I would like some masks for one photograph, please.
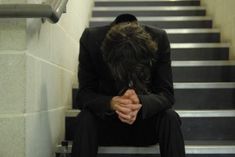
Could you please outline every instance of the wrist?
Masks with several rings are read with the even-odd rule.
[[[111,100],[110,102],[110,106],[111,110],[115,111],[115,100],[117,97],[118,96],[114,96]]]

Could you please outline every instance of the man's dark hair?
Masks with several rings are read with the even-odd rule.
[[[107,63],[115,80],[121,82],[125,82],[126,87],[130,86],[135,89],[139,93],[147,93],[147,85],[150,80],[150,72],[151,74],[150,68],[155,57],[157,49],[157,44],[148,33],[144,30],[142,26],[135,22],[130,22],[128,23],[120,23],[113,26],[111,28],[108,32],[103,42],[101,47],[103,54],[104,61]]]

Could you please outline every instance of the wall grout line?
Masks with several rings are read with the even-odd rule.
[[[61,69],[62,70],[66,71],[71,74],[74,75],[75,75],[73,71],[70,70],[65,68],[65,67],[62,66],[48,61],[36,56],[26,52],[26,56],[27,54],[28,56],[38,60],[42,62],[46,63],[50,65]]]
[[[12,118],[25,117],[31,115],[33,115],[39,113],[39,114],[42,113],[51,112],[59,110],[66,109],[66,106],[62,106],[64,107],[60,107],[52,109],[39,111],[35,111],[27,113],[0,113],[0,118]]]
[[[77,42],[76,38],[73,38],[70,33],[66,32],[64,28],[63,28],[61,24],[57,24],[57,25],[66,35],[67,36],[75,43],[73,44],[79,44],[79,39]]]

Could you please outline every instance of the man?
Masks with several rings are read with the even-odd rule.
[[[173,89],[169,42],[165,31],[154,27],[141,25],[138,22],[135,16],[128,14],[124,14],[118,16],[112,24],[108,26],[89,28],[85,30],[80,40],[79,71],[78,75],[79,81],[78,103],[81,111],[77,118],[76,130],[72,150],[72,157],[95,157],[97,154],[98,146],[112,145],[119,146],[147,146],[159,143],[162,157],[185,157],[184,142],[180,128],[181,122],[177,113],[171,109],[174,102],[174,96]]]

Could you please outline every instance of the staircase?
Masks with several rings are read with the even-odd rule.
[[[212,28],[212,22],[211,18],[206,16],[206,12],[205,8],[200,6],[200,0],[96,0],[93,12],[93,16],[90,21],[90,26],[98,26],[107,24],[114,20],[117,15],[123,13],[130,13],[136,15],[139,21],[143,23],[156,26],[165,29],[171,43],[173,76],[176,102],[174,106],[176,110],[182,118],[182,129],[185,140],[187,157],[235,157],[235,61],[228,61],[229,51],[229,44],[220,42],[220,33],[218,29]],[[160,157],[158,145],[157,146],[143,147],[99,147],[99,157]],[[78,114],[74,101],[73,110],[67,111],[66,120],[66,131],[65,140],[71,141],[73,137],[75,116]],[[57,153],[57,157],[62,146],[58,146]],[[73,89],[74,94],[77,89]],[[70,142],[69,148],[72,147]]]

